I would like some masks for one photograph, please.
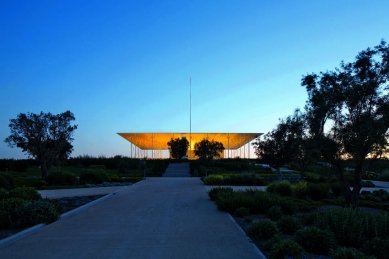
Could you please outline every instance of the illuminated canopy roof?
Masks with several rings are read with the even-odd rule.
[[[204,139],[214,140],[222,143],[225,149],[237,149],[248,143],[262,134],[260,133],[190,133],[124,133],[117,133],[119,135],[127,140],[139,148],[143,150],[161,150],[168,149],[167,143],[172,139],[186,137],[188,141],[192,141],[192,148],[195,143],[199,142]]]

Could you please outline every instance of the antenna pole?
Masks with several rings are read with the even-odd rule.
[[[191,95],[191,80],[192,82],[191,75],[189,79],[190,87],[190,145],[189,150],[191,150],[191,98],[192,100]]]

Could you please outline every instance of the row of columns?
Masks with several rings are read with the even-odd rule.
[[[144,150],[142,149],[130,142],[130,158],[145,159],[145,158],[150,159],[159,159],[168,158],[170,157],[169,150]],[[250,159],[252,156],[251,142],[250,142],[237,149],[225,149],[223,154],[225,159],[231,159],[239,157],[240,158],[246,159]]]

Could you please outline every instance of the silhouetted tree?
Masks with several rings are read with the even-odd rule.
[[[167,143],[168,145],[171,157],[175,159],[180,159],[185,156],[186,156],[189,145],[189,144],[188,140],[184,137],[182,138],[177,138],[175,139],[171,138],[171,140]]]
[[[288,116],[285,120],[281,120],[275,129],[265,135],[263,139],[258,139],[253,143],[255,151],[255,154],[265,162],[270,164],[274,167],[277,168],[286,163],[293,162],[297,162],[301,168],[305,167],[307,156],[305,152],[305,118],[299,110],[296,110],[293,116]]]
[[[354,62],[348,63],[342,62],[339,67],[333,71],[307,75],[303,77],[302,82],[308,93],[308,100],[306,104],[306,115],[310,136],[310,140],[316,148],[318,154],[332,164],[343,187],[346,203],[354,207],[358,205],[359,195],[361,188],[361,173],[367,156],[382,153],[387,147],[387,142],[389,123],[389,97],[388,93],[389,71],[389,47],[383,40],[380,44],[372,49],[368,48],[358,54]],[[355,162],[354,183],[351,189],[343,174],[343,162],[347,157]]]
[[[71,153],[73,149],[71,142],[73,140],[72,136],[77,126],[71,124],[75,119],[74,115],[69,111],[56,115],[41,112],[40,114],[28,113],[27,114],[21,113],[18,115],[16,119],[11,119],[9,124],[11,135],[4,140],[11,146],[20,148],[30,156],[38,160],[40,164],[43,179],[47,178],[50,167],[56,162],[62,159],[66,159]]]
[[[195,144],[194,150],[196,157],[197,155],[200,159],[207,160],[211,160],[214,158],[219,158],[221,153],[225,149],[222,143],[214,140],[210,141],[206,139],[203,139],[203,140]]]

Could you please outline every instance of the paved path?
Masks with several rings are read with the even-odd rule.
[[[190,177],[190,168],[189,163],[170,163],[163,176],[166,177]]]
[[[85,209],[78,214],[60,220],[47,226],[35,233],[0,249],[0,258],[4,259],[31,258],[154,258],[160,259],[169,258],[242,258],[262,258],[259,252],[227,213],[219,212],[213,202],[208,200],[206,189],[200,179],[192,177],[177,178],[150,178],[128,187],[124,187],[113,196]]]
[[[125,186],[111,186],[109,187],[101,187],[79,188],[66,189],[44,190],[40,190],[38,191],[41,195],[44,198],[53,199],[67,197],[81,196],[100,195],[108,194],[116,192],[124,187]]]

